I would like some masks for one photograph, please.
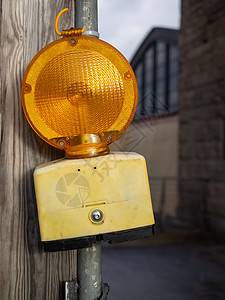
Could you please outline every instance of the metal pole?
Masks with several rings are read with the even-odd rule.
[[[75,0],[75,27],[77,28],[81,28],[85,27],[85,31],[83,35],[93,36],[98,38],[99,37],[98,28],[98,13],[97,0]]]
[[[79,249],[77,254],[78,258],[77,257],[78,263],[78,284],[79,288],[78,290],[79,300],[95,300],[100,299],[102,292],[102,277],[101,254],[101,244],[100,242],[89,248]]]
[[[88,248],[79,249],[77,252],[77,264],[78,272],[77,270],[78,282],[78,300],[97,300],[101,298],[102,292],[102,275],[101,252],[101,243],[99,242]],[[81,28],[85,27],[84,35],[95,37],[99,38],[98,27],[98,17],[97,0],[75,0],[75,28]]]

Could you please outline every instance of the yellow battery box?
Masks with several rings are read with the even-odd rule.
[[[106,241],[110,243],[120,242],[149,236],[151,232],[154,221],[146,164],[144,157],[136,153],[116,152],[105,155],[90,158],[76,159],[62,159],[40,165],[35,169],[34,179],[41,238],[45,247],[45,251],[58,251],[78,248],[87,247],[100,240]]]

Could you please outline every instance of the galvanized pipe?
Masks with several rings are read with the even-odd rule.
[[[97,0],[76,0],[75,3],[75,27],[78,28],[85,28],[85,31],[83,35],[93,36],[98,38],[99,37],[98,28],[98,13]]]
[[[88,248],[78,249],[77,254],[77,263],[78,297],[79,300],[96,300],[100,299],[102,292],[102,275],[101,252],[101,243],[99,242]],[[85,28],[84,35],[90,36],[98,38],[99,37],[98,28],[98,13],[97,0],[75,0],[75,28]]]
[[[79,288],[78,289],[79,300],[96,300],[100,299],[102,291],[102,276],[101,253],[101,243],[99,242],[89,248],[79,249],[77,253],[78,283]]]

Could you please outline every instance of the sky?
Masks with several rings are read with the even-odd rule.
[[[115,47],[129,60],[130,60],[135,53],[138,47],[153,27],[164,27],[178,29],[180,25],[180,0],[98,0],[99,11],[99,15],[98,13],[100,38],[106,41]]]

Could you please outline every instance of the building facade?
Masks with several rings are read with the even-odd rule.
[[[178,30],[162,28],[154,28],[145,39],[139,48],[131,61],[131,65],[133,68],[137,79],[138,85],[139,100],[135,118],[137,120],[154,116],[161,116],[168,113],[177,112],[178,108],[178,34]]]
[[[154,212],[163,219],[172,219],[176,217],[178,201],[178,32],[177,30],[161,28],[154,28],[148,35],[138,49],[131,62],[134,71],[137,79],[139,96],[137,110],[134,119],[132,123],[126,132],[117,142],[112,145],[112,150],[133,151],[143,155],[146,159],[150,183]]]

